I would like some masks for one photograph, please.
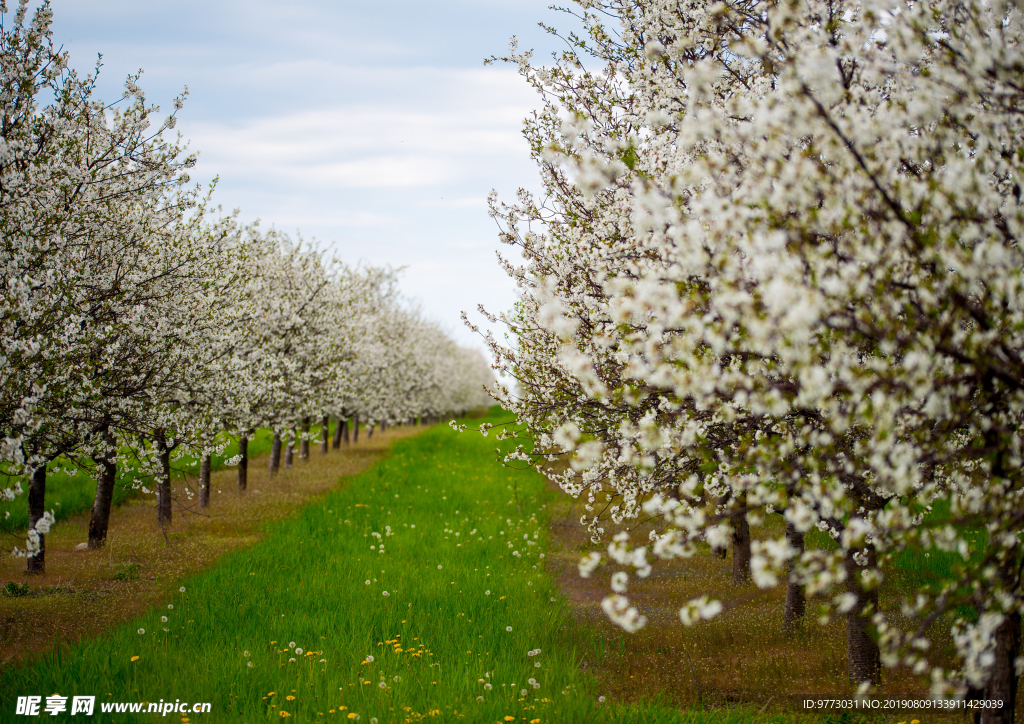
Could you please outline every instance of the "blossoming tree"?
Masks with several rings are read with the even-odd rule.
[[[649,513],[664,521],[649,546],[634,546],[623,532],[608,546],[608,558],[619,566],[605,610],[628,629],[644,623],[626,597],[631,572],[643,578],[656,558],[687,557],[701,540],[717,547],[745,543],[744,526],[754,528],[748,567],[757,586],[790,585],[798,610],[804,593],[820,596],[827,611],[847,616],[850,676],[857,684],[877,682],[881,664],[930,672],[934,695],[963,695],[968,687],[1004,704],[982,718],[1011,721],[1020,666],[1021,575],[1020,336],[1021,230],[1020,9],[1008,3],[679,2],[580,2],[585,31],[551,67],[535,67],[528,52],[508,54],[546,101],[525,128],[546,189],[543,203],[524,193],[514,206],[492,205],[507,242],[521,246],[526,266],[507,265],[522,290],[522,301],[502,319],[517,333],[514,348],[491,347],[520,387],[498,393],[538,439],[541,469],[558,450],[573,457],[570,471],[552,476],[574,495],[589,490],[591,504],[608,501],[617,521]],[[955,551],[961,558],[949,577],[890,611],[879,610],[885,564],[906,549]],[[950,625],[960,662],[952,672],[930,662],[928,629]],[[721,607],[703,598],[680,610],[685,623],[715,614]],[[802,535],[815,527],[833,536],[835,548],[804,547]],[[786,532],[768,533],[762,523],[780,513]],[[584,520],[599,535],[600,521]]]

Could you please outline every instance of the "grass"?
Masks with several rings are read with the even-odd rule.
[[[253,545],[266,536],[267,523],[296,515],[296,510],[335,487],[339,476],[355,475],[385,457],[392,441],[418,433],[424,428],[397,427],[323,456],[315,448],[308,460],[269,478],[265,456],[250,463],[248,491],[238,492],[234,468],[213,473],[210,508],[198,509],[194,497],[189,499],[187,477],[174,479],[174,514],[172,524],[162,528],[157,522],[153,496],[137,496],[112,510],[107,542],[103,549],[79,551],[76,547],[87,539],[89,512],[70,517],[56,525],[46,537],[46,575],[25,576],[25,560],[0,555],[0,583],[10,582],[28,595],[14,601],[0,596],[0,668],[52,648],[55,637],[69,645],[86,635],[97,635],[139,614],[177,589],[174,581],[213,565],[223,553]]]
[[[441,426],[396,443],[391,455],[303,509],[298,516],[263,526],[261,543],[228,554],[205,572],[177,580],[160,600],[126,624],[67,648],[58,647],[27,665],[0,673],[0,688],[14,695],[38,694],[97,695],[97,710],[103,702],[176,700],[210,702],[213,710],[197,719],[220,722],[311,721],[414,722],[424,720],[482,722],[765,722],[794,720],[748,707],[686,712],[656,698],[635,702],[598,702],[607,689],[585,662],[607,655],[607,640],[587,622],[578,623],[548,572],[546,511],[554,497],[538,474],[506,470],[495,461],[494,442],[474,434],[457,435]],[[148,720],[153,715],[118,714],[118,721]]]

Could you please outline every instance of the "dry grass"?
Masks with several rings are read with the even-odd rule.
[[[30,595],[23,597],[0,597],[0,667],[9,666],[51,648],[55,642],[72,643],[84,635],[95,634],[132,618],[169,595],[179,579],[212,565],[222,554],[260,541],[264,524],[293,514],[300,506],[336,486],[339,478],[361,472],[385,456],[392,440],[419,433],[421,426],[396,427],[324,456],[312,445],[309,462],[297,462],[269,480],[266,455],[250,460],[247,492],[238,492],[235,468],[213,473],[210,507],[200,512],[195,496],[190,501],[186,486],[197,481],[180,481],[175,488],[173,524],[163,531],[156,521],[155,498],[134,499],[112,510],[106,548],[94,551],[74,549],[88,538],[88,514],[76,516],[55,526],[46,538],[46,575],[27,576],[23,559],[0,557],[0,587],[8,581],[29,584]],[[137,566],[135,580],[116,580],[117,573],[129,573],[129,566]]]
[[[626,702],[656,696],[683,708],[723,709],[741,703],[769,713],[808,713],[803,707],[803,699],[848,698],[855,692],[847,677],[845,627],[843,619],[819,626],[814,601],[808,601],[808,623],[795,635],[787,635],[782,626],[785,587],[762,591],[752,585],[733,585],[731,559],[721,560],[708,550],[690,559],[658,564],[649,579],[631,584],[629,598],[650,619],[645,629],[630,635],[610,623],[600,608],[601,599],[610,592],[609,577],[613,570],[600,569],[589,579],[579,578],[577,565],[584,552],[596,549],[579,523],[580,506],[560,492],[551,508],[549,568],[573,609],[574,617],[599,634],[604,643],[603,651],[591,651],[582,666],[593,667],[607,697]],[[883,671],[883,686],[877,698],[929,699],[927,683],[904,669]],[[688,628],[681,624],[677,612],[683,603],[704,594],[722,600],[726,610],[717,618]],[[964,712],[940,712],[918,709],[904,712],[903,719],[915,716],[928,721],[967,721]],[[898,721],[896,710],[862,718]],[[610,520],[604,525],[609,539],[616,529]],[[938,636],[932,639],[940,650],[949,642]]]

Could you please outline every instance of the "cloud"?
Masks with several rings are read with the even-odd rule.
[[[529,150],[520,133],[521,120],[529,110],[526,93],[514,91],[508,71],[489,72],[442,69],[417,69],[401,74],[390,71],[364,72],[359,68],[361,77],[374,76],[380,101],[372,105],[361,98],[359,102],[254,117],[189,122],[185,113],[180,128],[200,155],[201,168],[210,175],[283,185],[294,191],[329,186],[340,189],[434,187],[465,177],[493,175],[494,169],[526,161]],[[433,96],[429,103],[410,102],[387,85],[393,82],[416,86],[418,92]],[[281,74],[281,67],[269,74]]]

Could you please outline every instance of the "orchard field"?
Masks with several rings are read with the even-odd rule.
[[[425,251],[412,229],[448,236],[415,264],[419,289],[450,296],[477,276],[461,257],[480,245],[446,216],[478,204],[390,161],[352,160],[347,112],[317,133],[290,127],[311,143],[300,155],[223,136],[254,158],[316,157],[326,171],[280,177],[343,180],[350,203],[385,182],[387,215],[323,204],[325,215],[371,229],[359,244],[317,243],[217,205],[214,178],[192,181],[199,157],[176,127],[188,86],[161,112],[131,72],[108,99],[100,68],[75,70],[48,0],[0,1],[0,546],[4,551],[0,653],[3,717],[76,714],[96,696],[100,716],[147,719],[132,706],[214,721],[512,722],[953,721],[1012,724],[1024,706],[1024,433],[1024,10],[1004,0],[578,0],[559,11],[568,29],[540,25],[562,48],[543,61],[512,38],[506,55],[490,57],[537,102],[520,126],[539,184],[486,194],[488,212],[511,255],[498,255],[507,306],[462,316],[471,344],[399,290],[402,255],[378,254],[377,241]],[[497,137],[459,125],[490,111],[445,114],[446,142],[388,125],[423,118],[415,107],[390,115],[378,104],[357,125],[446,151]],[[459,165],[408,155],[440,180]],[[429,188],[430,202],[405,195],[407,183]]]
[[[739,599],[735,613],[686,631],[677,621],[656,620],[640,635],[623,634],[597,610],[604,585],[580,581],[575,564],[591,546],[566,521],[572,502],[535,472],[503,467],[496,454],[493,437],[436,426],[395,428],[362,443],[296,464],[271,482],[263,474],[245,495],[229,489],[213,498],[208,516],[187,516],[163,538],[148,501],[131,501],[117,509],[105,551],[68,551],[83,533],[82,519],[68,518],[52,541],[51,572],[33,584],[30,596],[0,598],[6,632],[12,630],[20,606],[39,618],[54,616],[66,622],[50,641],[21,641],[38,650],[17,663],[6,650],[0,688],[5,694],[3,721],[9,720],[18,695],[96,695],[97,703],[210,702],[209,713],[171,713],[175,720],[223,722],[294,721],[641,722],[776,722],[824,720],[801,710],[801,695],[847,696],[841,630],[809,633],[782,651],[780,608],[749,586],[738,590],[729,582],[729,568],[710,553],[675,573],[704,591]],[[673,590],[670,574],[647,599],[648,610],[672,609],[689,590]],[[149,721],[155,714],[107,713],[99,721]],[[512,419],[497,409],[471,422],[501,425]],[[832,716],[831,721],[896,721],[893,716],[853,716]],[[366,468],[338,481],[330,464]],[[130,613],[100,616],[95,600]],[[101,626],[83,627],[73,615],[95,615]],[[2,575],[22,581],[21,572],[6,566]],[[234,470],[214,478],[227,489]],[[258,511],[232,509],[260,499]],[[912,683],[901,683],[902,695],[917,695]],[[134,563],[139,576],[125,576]]]

